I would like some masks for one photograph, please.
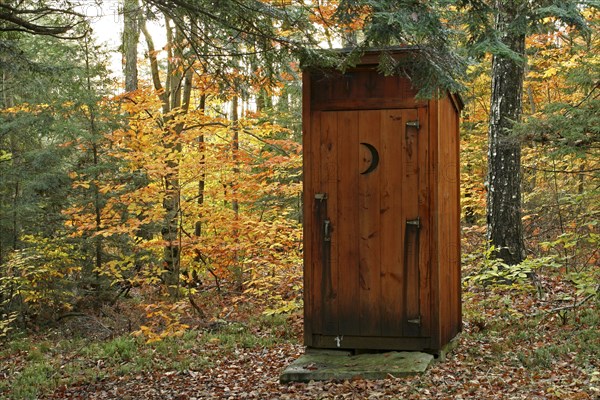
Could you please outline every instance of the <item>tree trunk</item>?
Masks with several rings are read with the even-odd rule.
[[[525,257],[525,250],[521,214],[521,178],[520,165],[521,149],[519,140],[512,135],[513,124],[520,119],[522,110],[522,96],[525,61],[503,54],[493,56],[492,65],[492,87],[489,132],[487,215],[487,238],[490,244],[496,248],[495,255],[510,265],[519,264]],[[503,43],[511,49],[517,56],[524,57],[525,43],[525,34],[518,26],[526,26],[524,10],[520,0],[496,1],[497,13],[496,25]]]
[[[124,70],[125,80],[125,92],[137,90],[138,86],[137,51],[140,33],[139,4],[138,0],[124,0],[123,10],[124,18],[123,43],[123,52],[125,64]]]
[[[204,134],[200,134],[198,138],[199,167],[200,171],[198,185],[198,193],[197,204],[199,205],[199,209],[201,210],[204,203],[204,199],[206,180],[206,174],[205,170],[206,164],[205,145]],[[202,213],[200,210],[197,221],[195,223],[195,236],[199,238],[202,236]],[[206,95],[203,94],[200,99],[199,109],[204,113],[206,102]]]
[[[95,104],[93,102],[89,104],[89,112],[88,117],[90,138],[91,136],[92,158],[94,171],[93,182],[92,186],[93,190],[95,221],[95,231],[98,232],[101,230],[101,218],[102,208],[98,183],[100,181],[99,172],[99,158],[97,141],[100,137],[96,124]],[[102,235],[97,235],[94,239],[95,269],[95,277],[99,278],[103,263],[103,239]],[[90,55],[88,38],[86,37],[84,42],[85,54],[86,77],[87,89],[88,93],[93,93],[90,65]]]
[[[232,197],[231,205],[234,215],[234,227],[232,233],[236,246],[236,248],[239,241],[239,232],[237,226],[239,218],[239,204],[237,190],[239,179],[240,170],[238,165],[239,139],[239,131],[238,96],[234,96],[232,100],[231,112],[232,134],[232,152],[233,170]],[[243,291],[243,268],[241,264],[240,255],[236,249],[233,255],[233,266],[232,270],[236,289]]]
[[[145,25],[141,25],[141,30],[146,38],[152,78],[155,89],[159,94],[162,104],[163,116],[165,124],[173,117],[170,112],[179,107],[186,113],[189,109],[191,98],[193,73],[190,66],[184,65],[185,58],[184,47],[185,38],[180,26],[176,24],[174,36],[168,17],[165,21],[167,33],[167,43],[168,61],[164,89],[160,79],[157,59],[155,54],[153,41]],[[163,261],[164,271],[162,275],[163,283],[167,286],[169,294],[176,299],[179,295],[181,267],[181,235],[180,184],[178,168],[179,164],[176,158],[168,162],[170,172],[164,177],[165,193],[163,201],[163,207],[165,215],[161,233],[165,246],[163,252]],[[171,151],[177,153],[181,152],[181,145],[167,140],[165,146]],[[174,133],[179,135],[184,128],[183,124],[177,124],[174,128]],[[169,135],[171,131],[164,134]]]
[[[18,249],[19,236],[19,221],[18,216],[19,196],[21,190],[19,178],[17,178],[15,182],[14,187],[12,207],[12,250],[15,251]],[[15,159],[15,153],[13,153],[13,159]]]
[[[10,158],[13,171],[17,172],[13,176],[13,186],[11,189],[12,193],[11,206],[12,204],[11,217],[11,228],[12,234],[10,240],[12,250],[15,251],[19,249],[21,216],[19,210],[20,206],[22,189],[21,184],[22,173],[18,171],[21,171],[23,161],[22,150],[17,138],[18,134],[13,131],[8,132],[11,158]]]

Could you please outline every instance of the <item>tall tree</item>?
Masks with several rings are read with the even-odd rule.
[[[163,130],[165,147],[173,154],[167,163],[167,172],[164,178],[164,190],[163,207],[165,215],[161,233],[165,245],[163,253],[164,271],[162,278],[172,296],[178,296],[179,281],[181,269],[181,234],[180,215],[181,199],[178,158],[181,148],[177,138],[181,133],[184,127],[183,123],[177,121],[177,113],[185,114],[189,111],[191,100],[193,72],[192,67],[193,61],[187,50],[188,44],[180,25],[172,26],[170,18],[166,14],[165,19],[167,42],[167,69],[163,83],[161,77],[153,39],[143,21],[141,26],[148,48],[147,52],[154,89],[160,98],[162,109],[162,115],[159,122]]]
[[[523,0],[495,0],[489,3],[484,0],[467,0],[460,3],[467,8],[468,25],[474,50],[492,53],[492,89],[490,103],[490,115],[488,135],[487,216],[487,239],[495,251],[495,256],[512,266],[523,261],[526,255],[521,214],[521,141],[513,131],[514,125],[521,119],[524,75],[526,64],[526,52],[525,39],[528,34],[539,29],[551,31],[570,25],[585,31],[587,27],[577,1],[558,2],[542,0],[534,2]]]
[[[130,92],[138,89],[138,81],[137,52],[140,33],[140,6],[138,0],[125,0],[123,7],[123,19],[124,23],[123,30],[123,54],[125,62],[124,68],[125,84],[125,91]]]
[[[522,111],[522,99],[525,59],[525,43],[528,2],[520,0],[501,1],[496,0],[495,5],[496,19],[495,26],[500,42],[510,50],[510,54],[497,53],[492,56],[492,86],[488,140],[488,159],[487,236],[489,243],[495,247],[497,256],[510,265],[519,263],[526,257],[521,216],[521,182],[520,165],[521,155],[520,140],[512,132],[513,125],[520,120]]]

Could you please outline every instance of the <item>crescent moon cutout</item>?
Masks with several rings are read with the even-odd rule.
[[[372,145],[368,143],[363,142],[359,143],[364,146],[368,149],[371,154],[371,162],[367,169],[362,172],[361,171],[361,175],[365,175],[370,173],[374,171],[377,167],[379,163],[379,155],[377,149]]]

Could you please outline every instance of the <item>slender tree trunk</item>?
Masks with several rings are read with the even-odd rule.
[[[125,64],[124,70],[125,80],[125,91],[130,92],[138,89],[137,49],[140,33],[140,8],[138,0],[124,0],[123,10],[124,18],[123,43],[123,52]]]
[[[520,165],[521,149],[519,140],[511,135],[513,124],[520,120],[522,109],[522,96],[524,73],[524,61],[502,55],[494,55],[492,63],[492,87],[489,132],[487,215],[487,236],[490,243],[497,250],[495,255],[510,265],[519,264],[525,257],[525,250],[521,214],[521,176]],[[517,28],[526,24],[522,0],[496,1],[497,13],[497,30],[502,34],[501,41],[519,56],[524,57],[525,43],[525,33]]]
[[[163,199],[164,221],[161,230],[161,235],[165,245],[163,249],[163,263],[164,271],[161,277],[171,297],[178,297],[179,293],[180,257],[180,249],[178,237],[179,230],[180,194],[175,161],[170,161],[168,165],[171,170],[164,178],[164,186],[165,194]],[[160,79],[158,63],[153,40],[145,25],[141,24],[141,29],[147,42],[151,73],[154,87],[161,99],[163,115],[166,121],[171,110],[170,96],[171,78],[169,73],[172,69],[171,64],[173,60],[170,48],[173,44],[170,25],[167,19],[167,33],[169,53],[168,64],[168,71],[164,89]],[[168,142],[164,145],[169,147],[172,151],[176,151],[176,146]],[[170,135],[169,131],[163,134]]]
[[[196,240],[196,244],[199,245],[201,240],[203,228],[202,223],[203,216],[202,209],[204,203],[206,179],[206,170],[205,172],[206,163],[205,142],[203,132],[198,137],[198,154],[199,160],[198,164],[199,174],[197,198],[198,210],[194,227],[194,235]],[[198,269],[192,271],[192,276],[196,284],[202,284],[198,274],[200,263],[207,264],[202,252],[196,248],[194,260]],[[200,101],[198,108],[204,114],[206,103],[206,94],[201,94]]]
[[[233,129],[232,138],[232,142],[231,146],[232,150],[233,169],[234,179],[232,190],[232,209],[234,212],[236,221],[239,215],[239,203],[237,197],[237,191],[236,187],[239,176],[238,158],[239,146],[239,130],[238,123],[239,119],[238,110],[238,97],[234,96],[232,100],[232,119],[231,121]]]
[[[239,240],[239,232],[237,226],[239,218],[239,203],[237,195],[237,187],[240,172],[238,164],[239,140],[239,125],[238,127],[239,116],[238,112],[239,100],[238,96],[234,96],[232,100],[231,112],[232,134],[232,142],[231,147],[232,151],[233,171],[232,198],[231,206],[234,214],[234,221],[233,236],[236,246]],[[243,268],[241,264],[240,256],[237,250],[235,250],[233,256],[233,266],[232,270],[236,287],[240,292],[243,288]]]
[[[0,235],[0,268],[4,263],[4,256],[3,258],[4,250],[4,245],[2,235]],[[1,210],[2,211],[0,208],[0,221],[3,219]]]
[[[14,189],[12,203],[12,250],[14,251],[18,249],[19,236],[19,228],[18,211],[20,188],[20,182],[17,178],[14,185]],[[14,152],[13,157],[14,159]]]
[[[95,231],[98,232],[101,230],[101,214],[102,208],[99,189],[97,183],[99,180],[99,162],[98,147],[96,141],[98,134],[96,123],[95,104],[90,102],[88,119],[89,123],[89,128],[92,144],[92,153],[94,169],[94,182],[92,185],[94,202],[95,222]],[[103,262],[103,240],[101,235],[97,235],[94,239],[94,245],[96,278],[99,278]],[[86,83],[88,93],[92,93],[92,86],[90,66],[88,39],[86,36],[84,43],[85,49]]]
[[[175,25],[175,35],[167,35],[169,38],[169,52],[173,62],[169,62],[170,69],[169,76],[171,81],[170,90],[171,110],[178,108],[182,106],[182,98],[181,96],[182,92],[183,80],[184,75],[182,70],[185,68],[184,61],[183,47],[184,36],[179,25]]]
[[[4,252],[4,247],[3,236],[0,232],[0,268],[4,263],[4,256],[3,258]],[[4,218],[3,215],[3,203],[1,195],[0,197],[0,227],[2,227],[2,222]]]
[[[145,22],[142,22],[141,26],[141,30],[144,35],[147,45],[148,49],[147,56],[149,60],[152,79],[154,87],[156,91],[159,95],[162,104],[163,114],[166,114],[170,111],[169,106],[169,100],[168,102],[169,95],[168,90],[163,90],[163,86],[160,79],[159,67],[154,43],[152,37],[146,27]]]
[[[9,81],[9,76],[6,71],[2,70],[2,108],[8,108],[13,106],[13,100],[6,81]],[[6,222],[8,225],[9,215],[9,207],[7,207],[6,211],[3,209],[4,203],[3,199],[0,195],[0,224],[4,225],[3,224],[4,219],[6,218]],[[4,262],[4,255],[5,249],[8,244],[9,238],[6,238],[6,244],[5,244],[3,235],[0,232],[0,267]]]
[[[180,186],[177,160],[174,159],[166,163],[171,171],[165,176],[165,196],[163,202],[163,208],[165,212],[165,217],[161,231],[165,245],[163,253],[163,259],[165,270],[162,281],[167,285],[169,294],[173,297],[179,297],[179,293],[181,266],[181,251],[179,238],[180,202]],[[172,29],[167,18],[166,22],[167,36],[167,50],[168,54],[167,73],[165,84],[167,96],[164,100],[167,104],[163,104],[163,110],[168,110],[164,118],[166,124],[172,117],[167,113],[181,105],[180,92],[177,87],[181,79],[181,73],[173,71],[179,71],[178,65],[173,65],[176,61],[174,57],[174,49],[176,45],[173,39]],[[179,145],[166,139],[165,146],[174,152],[180,151]],[[170,136],[172,132],[165,132],[165,135]]]
[[[585,190],[585,172],[584,174],[586,167],[586,158],[582,159],[580,163],[579,168],[580,173],[578,175],[578,194],[583,194]]]
[[[201,209],[204,203],[204,197],[206,181],[206,177],[205,168],[206,164],[205,145],[204,135],[202,133],[198,138],[199,166],[200,171],[198,185],[198,190],[197,203],[201,211]],[[202,235],[202,212],[200,211],[198,215],[198,218],[195,224],[195,236],[199,239]],[[206,95],[201,95],[199,107],[204,113],[206,101]]]
[[[190,108],[193,76],[191,66],[186,69],[184,52],[185,38],[180,26],[175,25],[175,35],[167,17],[165,21],[167,33],[167,50],[168,54],[167,71],[164,88],[160,79],[157,59],[155,54],[153,41],[145,25],[140,26],[146,39],[153,83],[156,90],[161,98],[164,122],[167,126],[172,117],[169,113],[177,108],[181,108],[186,113]],[[161,233],[165,246],[163,252],[164,273],[161,275],[171,297],[179,297],[181,266],[181,212],[180,185],[178,169],[179,165],[176,158],[168,162],[169,171],[164,178],[165,194],[163,201],[163,207],[165,215]],[[178,124],[170,130],[163,133],[170,138],[165,141],[165,146],[170,150],[176,153],[181,152],[181,146],[171,135],[178,136],[184,128],[183,124]]]
[[[269,109],[273,107],[273,101],[272,103],[271,95],[263,88],[261,88],[258,93],[256,98],[257,110],[259,112],[265,111],[265,109]]]
[[[11,228],[12,234],[10,240],[11,247],[13,251],[19,249],[20,233],[20,215],[19,210],[21,198],[21,172],[19,172],[22,167],[22,156],[16,132],[9,132],[9,139],[11,159],[11,165],[14,172],[15,170],[11,196]]]
[[[165,212],[165,218],[161,232],[165,245],[163,253],[164,270],[163,277],[163,281],[168,288],[169,294],[173,297],[178,297],[179,288],[180,264],[179,225],[180,201],[179,183],[174,173],[165,178],[165,194],[163,202],[163,208]]]
[[[170,97],[172,93],[172,87],[171,89],[173,79],[172,78],[174,66],[173,64],[174,60],[173,47],[173,33],[169,18],[165,14],[165,23],[167,43],[166,49],[167,53],[167,67],[165,83],[165,92],[167,96],[168,105],[170,105]]]

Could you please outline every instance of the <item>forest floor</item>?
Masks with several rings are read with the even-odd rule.
[[[539,299],[534,289],[521,287],[479,288],[466,286],[463,295],[464,325],[458,346],[444,363],[435,363],[424,375],[373,381],[362,380],[282,385],[278,382],[280,372],[302,353],[302,319],[300,310],[290,315],[265,316],[260,314],[259,307],[234,297],[220,296],[219,311],[210,323],[199,323],[178,337],[170,337],[151,343],[129,334],[136,310],[126,302],[112,314],[76,315],[51,329],[14,338],[0,348],[0,399],[173,399],[180,400],[203,399],[540,399],[600,399],[600,319],[597,298],[575,307],[561,307]],[[542,283],[547,290],[560,290],[560,284],[548,281]],[[113,328],[115,320],[122,320],[122,333]]]

